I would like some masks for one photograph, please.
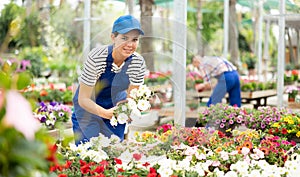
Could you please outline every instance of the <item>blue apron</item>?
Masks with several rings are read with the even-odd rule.
[[[126,74],[128,67],[132,60],[131,56],[126,59],[123,68],[118,72],[114,72],[112,69],[113,60],[112,55],[112,50],[113,46],[108,46],[107,66],[105,72],[101,75],[96,84],[94,94],[94,99],[96,103],[106,109],[114,107],[118,102],[126,99],[127,95],[127,90],[130,83],[128,74]],[[111,126],[109,119],[106,119],[90,113],[85,110],[79,105],[78,100],[79,86],[73,98],[74,110],[72,116],[73,129],[75,137],[75,144],[79,144],[81,142],[87,142],[92,137],[97,137],[100,133],[108,137],[109,137],[113,134],[118,136],[122,141],[124,138],[124,132],[126,124],[119,124],[115,127]]]

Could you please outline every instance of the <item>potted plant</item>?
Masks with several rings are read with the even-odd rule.
[[[287,87],[286,92],[288,95],[288,102],[295,102],[295,99],[298,94],[299,90],[298,87],[297,87],[293,85],[294,86],[291,86]]]

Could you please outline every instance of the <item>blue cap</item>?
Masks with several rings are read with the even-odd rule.
[[[137,19],[130,15],[123,15],[125,16],[121,16],[114,22],[112,30],[112,33],[117,32],[121,34],[124,34],[132,30],[137,30],[141,33],[140,34],[144,35],[144,33],[142,29],[141,28],[140,22]]]

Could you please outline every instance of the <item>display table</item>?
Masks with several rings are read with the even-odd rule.
[[[261,91],[245,92],[241,92],[241,96],[243,104],[244,103],[252,103],[254,107],[256,109],[260,106],[267,106],[267,98],[278,95],[276,90],[263,90]],[[202,99],[205,98],[209,98],[211,94],[212,91],[194,92],[190,92],[192,91],[186,93],[189,95],[197,99],[200,99],[200,102],[202,102]],[[228,103],[228,94],[226,94],[226,97]],[[252,102],[252,101],[255,101],[254,105]]]
[[[159,116],[160,118],[165,117],[174,117],[174,107],[168,107],[166,108],[162,108],[158,110],[159,114]],[[199,113],[203,111],[205,107],[200,107],[196,110],[190,111],[192,110],[187,109],[185,113],[186,118],[197,118],[199,117]]]

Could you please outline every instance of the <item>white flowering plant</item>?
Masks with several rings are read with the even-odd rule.
[[[110,121],[111,125],[113,126],[117,126],[118,124],[122,124],[133,121],[136,119],[141,118],[142,114],[142,112],[144,112],[150,109],[151,108],[150,99],[153,97],[154,93],[150,88],[145,85],[142,85],[137,88],[132,89],[129,94],[129,97],[125,100],[118,103],[115,110],[114,111],[114,115]]]

